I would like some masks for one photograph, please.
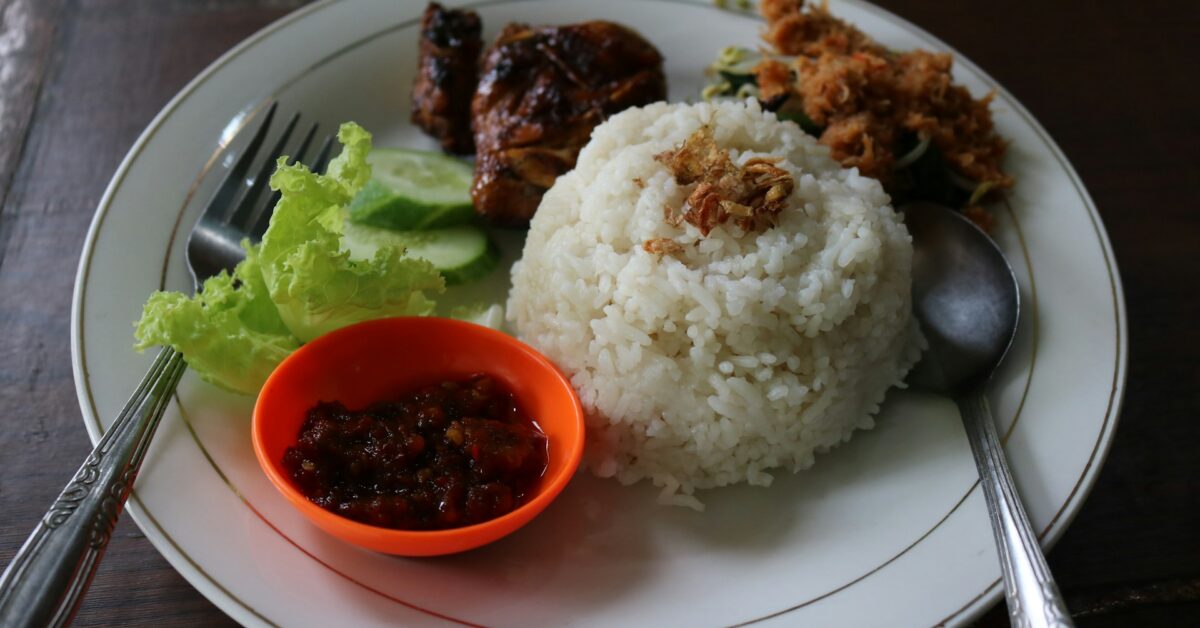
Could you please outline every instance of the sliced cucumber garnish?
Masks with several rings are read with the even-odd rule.
[[[353,258],[366,259],[373,257],[377,249],[383,246],[397,246],[406,249],[406,255],[428,260],[445,278],[447,285],[457,285],[480,279],[495,269],[500,257],[500,251],[483,230],[474,226],[463,226],[421,231],[397,231],[347,223],[343,235],[343,242]]]
[[[374,149],[366,158],[372,169],[372,178],[349,206],[351,222],[399,230],[422,230],[456,226],[468,223],[474,215],[470,193],[473,171],[470,165],[439,153],[402,149]]]

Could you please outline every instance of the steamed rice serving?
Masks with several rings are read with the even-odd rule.
[[[899,383],[918,357],[922,342],[910,309],[911,239],[878,182],[841,167],[813,139],[750,102],[657,104],[617,114],[596,129],[572,172],[558,178],[533,217],[522,259],[514,266],[507,315],[520,338],[546,354],[569,375],[587,410],[588,440],[585,464],[594,474],[628,483],[648,479],[661,489],[660,501],[700,508],[694,490],[743,482],[766,487],[774,467],[798,471],[813,465],[814,455],[847,440],[854,430],[869,428],[887,389]],[[795,182],[770,227],[750,230],[730,219],[704,235],[696,225],[663,219],[684,206],[696,186],[679,183],[660,155],[679,148],[704,127],[739,167],[766,158]]]

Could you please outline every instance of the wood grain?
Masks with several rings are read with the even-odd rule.
[[[1081,627],[1200,625],[1200,427],[1200,296],[1200,271],[1193,258],[1200,244],[1200,212],[1193,187],[1200,178],[1200,118],[1195,111],[1200,89],[1189,64],[1197,51],[1194,26],[1200,23],[1200,4],[1167,2],[1040,3],[1035,11],[983,0],[880,0],[880,4],[933,32],[976,62],[1016,95],[1047,128],[1079,171],[1108,226],[1126,290],[1131,344],[1127,395],[1114,446],[1090,499],[1049,558]],[[214,58],[303,0],[0,0],[0,464],[0,565],[6,564],[89,447],[79,416],[70,369],[68,318],[75,269],[86,228],[109,177],[140,131],[171,96]],[[232,622],[188,585],[157,553],[130,522],[121,523],[78,619],[76,625],[226,625]],[[1006,626],[1002,604],[979,621],[982,626]]]
[[[69,2],[57,16],[48,64],[30,58],[23,72],[34,72],[42,82],[42,94],[23,143],[15,175],[0,193],[5,200],[0,218],[7,243],[0,266],[0,450],[5,471],[0,477],[0,564],[7,564],[34,524],[90,448],[80,420],[71,373],[68,322],[74,274],[86,229],[109,178],[142,129],[171,97],[218,55],[302,2],[223,1],[219,2],[94,0]],[[107,555],[76,620],[76,625],[228,625],[234,623],[197,593],[156,552],[127,518],[119,525]]]
[[[40,95],[63,3],[59,0],[36,3],[32,0],[0,0],[0,208],[5,207],[7,194],[10,187],[27,138],[27,131]],[[11,221],[2,221],[0,225],[0,263],[2,265],[11,231]]]

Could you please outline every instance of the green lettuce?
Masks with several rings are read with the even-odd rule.
[[[248,256],[230,274],[224,272],[207,280],[200,293],[192,297],[172,292],[157,292],[149,298],[135,327],[138,351],[156,345],[168,345],[183,353],[188,365],[207,381],[227,389],[250,394],[256,393],[276,366],[303,343],[332,330],[365,320],[392,316],[432,314],[435,304],[430,296],[444,291],[444,279],[428,261],[405,257],[402,248],[382,246],[370,260],[352,260],[341,242],[346,206],[370,178],[370,167],[365,158],[371,147],[371,135],[354,123],[345,123],[337,135],[344,148],[323,176],[281,157],[269,185],[281,194],[261,245],[242,244]]]
[[[314,173],[302,164],[288,165],[282,158],[269,184],[282,194],[262,243],[262,273],[272,299],[289,329],[302,341],[308,341],[330,331],[364,320],[393,316],[432,314],[435,304],[428,295],[442,292],[445,283],[433,265],[423,259],[404,257],[402,248],[382,247],[370,260],[354,260],[341,244],[345,208],[370,178],[370,168],[365,158],[371,147],[370,135],[357,125],[345,124],[337,136],[346,148],[330,165],[326,177]]]
[[[148,300],[135,330],[136,348],[140,351],[155,345],[168,345],[183,353],[189,366],[208,382],[236,392],[255,394],[276,366],[301,344],[283,323],[263,281],[259,265],[258,248],[243,242],[248,255],[231,274],[223,272],[205,281],[202,291],[192,299],[179,292],[155,292]]]

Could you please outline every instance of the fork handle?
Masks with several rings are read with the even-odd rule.
[[[1015,628],[1068,628],[1074,625],[1045,559],[1016,489],[998,437],[984,390],[982,386],[956,398],[979,473],[1001,563],[1004,588],[1011,624]]]
[[[0,578],[0,628],[63,626],[70,622],[97,568],[142,462],[149,443],[184,369],[182,354],[164,347],[120,414],[40,521]]]

